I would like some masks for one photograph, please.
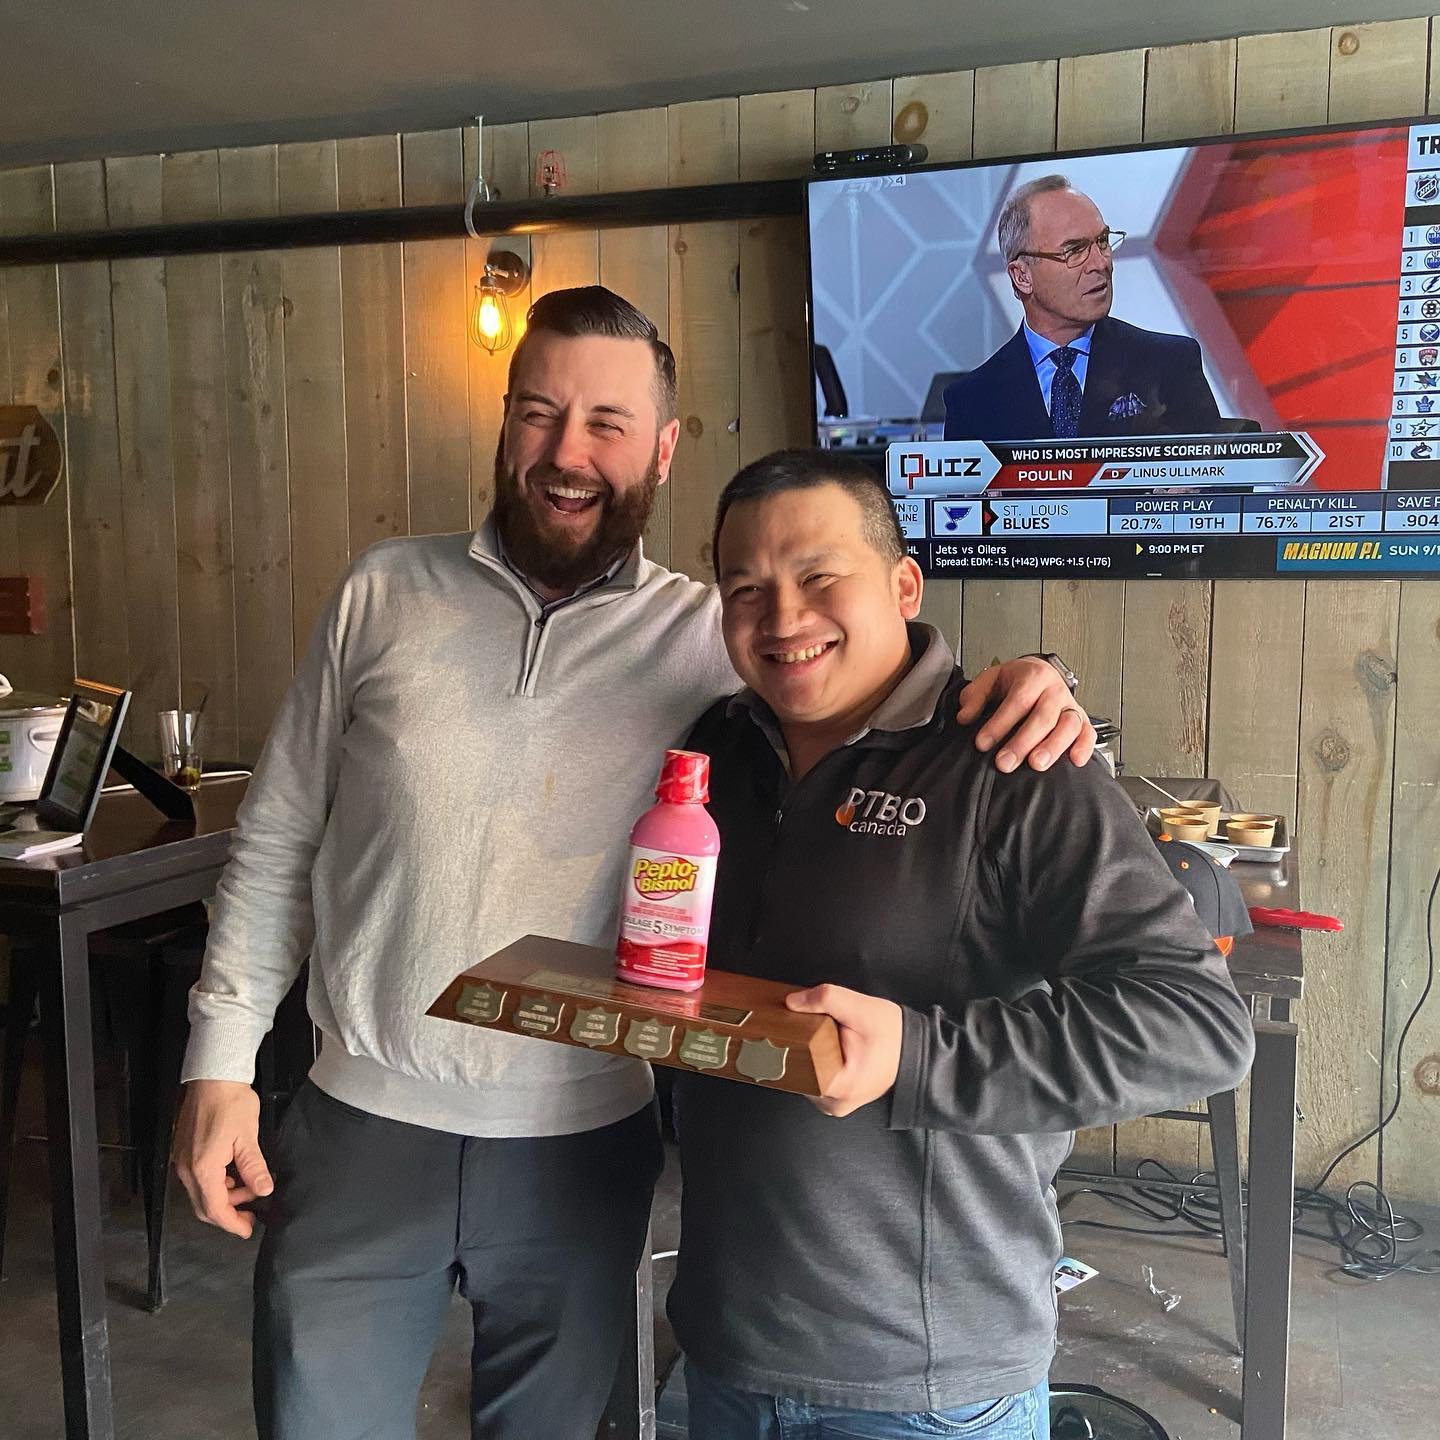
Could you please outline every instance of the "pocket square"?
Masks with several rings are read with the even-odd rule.
[[[1139,414],[1146,409],[1145,404],[1135,393],[1131,392],[1116,398],[1109,408],[1108,415],[1110,419],[1131,418]]]

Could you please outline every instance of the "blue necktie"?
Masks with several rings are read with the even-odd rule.
[[[1050,409],[1053,433],[1056,438],[1073,438],[1077,435],[1082,396],[1080,384],[1073,371],[1074,364],[1081,352],[1069,346],[1062,346],[1052,351],[1049,356],[1057,368],[1052,381]]]

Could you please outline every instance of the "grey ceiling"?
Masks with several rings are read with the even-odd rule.
[[[564,115],[758,91],[1424,13],[1420,0],[1020,0],[584,0],[146,0],[8,0],[2,11],[5,58],[0,86],[0,164],[450,126],[480,111],[493,121]]]

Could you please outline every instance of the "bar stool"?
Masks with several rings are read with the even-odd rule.
[[[164,1303],[163,1235],[168,1206],[170,1144],[178,1103],[181,1071],[188,1030],[186,1015],[188,991],[198,978],[207,932],[205,907],[193,905],[97,933],[91,940],[92,973],[114,1024],[116,1043],[126,1056],[128,1076],[126,1142],[143,1197],[148,1252],[146,1307],[153,1312]],[[4,1244],[25,1041],[39,988],[39,957],[32,948],[12,944],[9,1006],[6,1029],[4,1070],[0,1077],[0,1275],[3,1271]]]

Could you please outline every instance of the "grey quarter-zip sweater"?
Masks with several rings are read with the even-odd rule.
[[[716,591],[647,561],[638,547],[610,578],[565,603],[545,607],[505,562],[489,521],[475,534],[383,541],[357,559],[322,616],[274,724],[241,811],[231,859],[222,879],[201,979],[192,993],[185,1078],[252,1079],[257,1047],[307,954],[311,962],[307,1005],[324,1039],[311,1079],[334,1097],[380,1116],[454,1133],[491,1137],[560,1135],[610,1124],[647,1103],[653,1080],[645,1064],[431,1018],[424,1011],[454,975],[528,932],[605,946],[614,942],[627,830],[651,802],[664,747],[676,744],[705,707],[737,684],[722,645]]]

